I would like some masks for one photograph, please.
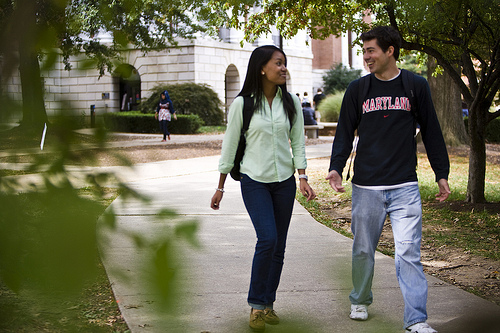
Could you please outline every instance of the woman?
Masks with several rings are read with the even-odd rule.
[[[296,96],[288,93],[286,87],[286,55],[276,46],[263,46],[254,50],[250,58],[246,77],[242,90],[229,109],[228,124],[222,147],[222,152],[219,164],[220,177],[218,187],[211,201],[211,208],[218,209],[223,196],[226,177],[232,168],[243,122],[243,96],[252,96],[254,101],[253,114],[246,135],[246,148],[240,167],[241,177],[240,181],[243,200],[257,234],[257,243],[253,259],[248,301],[251,309],[249,326],[253,329],[261,331],[265,329],[265,323],[278,325],[279,319],[273,307],[283,265],[286,239],[292,213],[296,190],[295,169],[298,169],[301,193],[311,201],[316,195],[307,182],[305,150],[304,125],[300,102]]]
[[[163,138],[162,142],[165,142],[168,135],[168,140],[170,140],[170,134],[168,130],[168,124],[171,120],[172,114],[176,121],[177,118],[172,102],[167,91],[166,90],[161,93],[161,97],[156,110],[155,115],[155,119],[159,120],[160,129],[163,134]]]

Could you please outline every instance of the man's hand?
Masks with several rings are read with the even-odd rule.
[[[449,187],[448,182],[446,179],[441,179],[438,181],[439,193],[435,195],[437,201],[442,202],[446,200],[451,192]]]
[[[337,192],[345,192],[345,188],[342,185],[342,179],[341,177],[336,170],[331,170],[325,179],[329,181],[330,186]]]

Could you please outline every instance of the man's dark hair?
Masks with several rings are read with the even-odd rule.
[[[399,32],[390,26],[379,26],[367,32],[362,33],[360,38],[363,42],[368,41],[375,39],[377,40],[377,44],[385,53],[391,45],[394,47],[394,56],[396,60],[398,60],[401,46],[402,44],[402,40]]]

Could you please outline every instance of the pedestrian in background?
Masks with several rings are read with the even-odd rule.
[[[303,104],[310,103],[309,99],[308,94],[307,92],[304,92],[304,96],[301,102],[303,107],[305,105]]]
[[[326,99],[326,95],[323,93],[321,88],[319,88],[318,87],[317,92],[313,98],[313,106],[315,110],[317,110],[321,102],[325,97]]]
[[[243,122],[244,95],[253,97],[253,112],[249,127],[245,134],[246,138],[246,148],[240,166],[241,177],[240,183],[243,200],[257,235],[257,240],[252,265],[250,284],[247,301],[251,308],[249,326],[254,330],[263,331],[266,324],[279,324],[279,318],[274,309],[274,304],[283,266],[286,241],[295,198],[296,188],[295,169],[299,170],[299,191],[310,200],[315,199],[315,193],[309,185],[305,171],[306,167],[304,125],[300,102],[297,96],[289,93],[286,87],[287,63],[285,53],[275,46],[263,46],[254,50],[250,57],[246,76],[242,90],[230,106],[227,129],[224,137],[219,165],[220,176],[218,186],[211,200],[211,208],[219,210],[224,191],[224,186],[227,175],[232,170]]]
[[[172,102],[167,91],[166,90],[161,93],[160,100],[157,106],[155,113],[155,117],[159,122],[160,129],[163,133],[163,137],[162,142],[166,142],[167,136],[169,141],[171,139],[170,134],[168,127],[172,117],[176,120],[177,118]]]

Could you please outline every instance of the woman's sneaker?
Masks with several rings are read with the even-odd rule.
[[[367,305],[351,305],[351,311],[349,317],[354,320],[357,320],[364,321],[368,319]]]
[[[265,329],[265,318],[264,320],[265,315],[263,310],[259,310],[253,311],[253,309],[251,309],[249,325],[252,330],[257,331],[264,331]]]
[[[279,324],[280,320],[278,316],[274,310],[269,308],[264,310],[264,319],[266,323],[271,325],[275,325]]]
[[[435,330],[429,325],[425,322],[421,322],[423,323],[418,323],[411,326],[406,329],[407,332],[416,333],[437,333],[437,331]]]

